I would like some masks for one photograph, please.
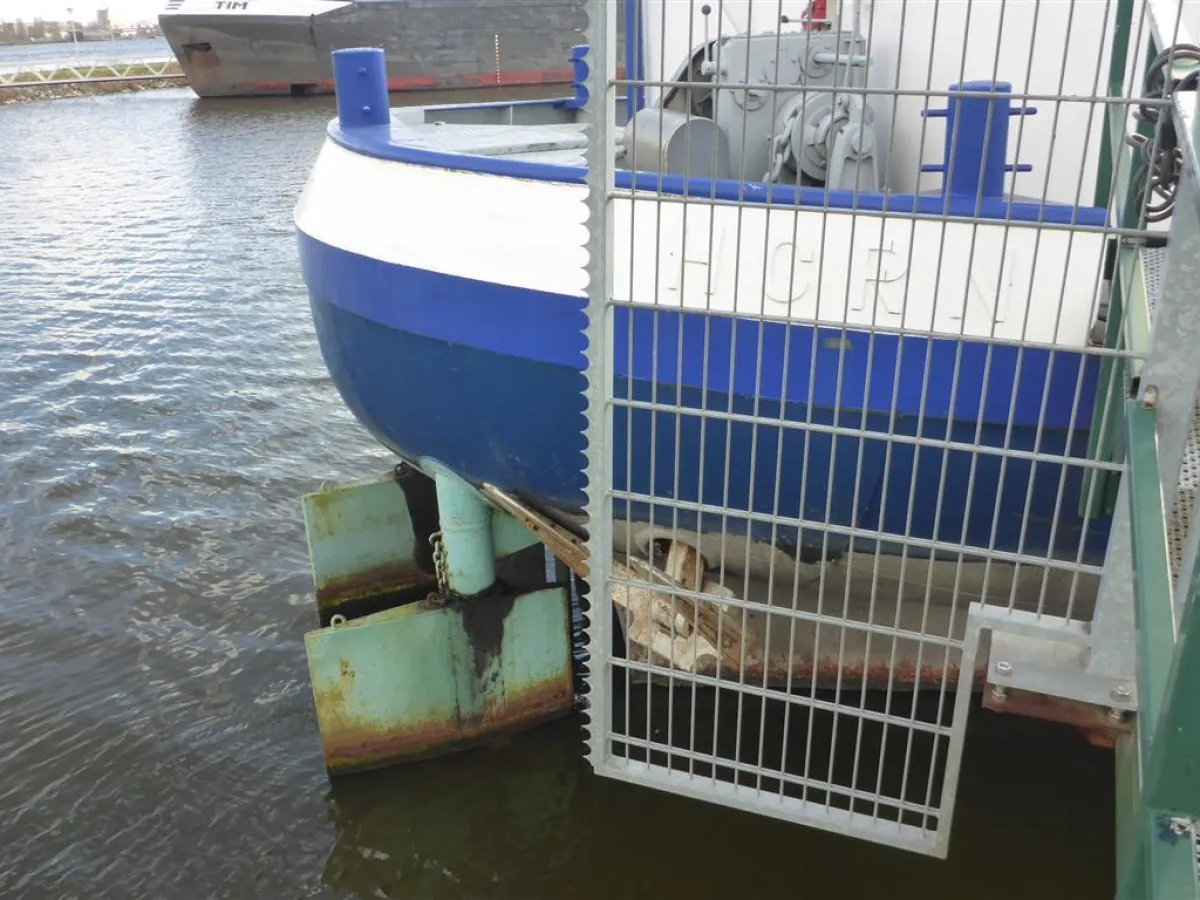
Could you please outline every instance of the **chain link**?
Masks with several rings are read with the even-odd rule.
[[[449,596],[449,582],[448,561],[444,544],[442,539],[443,533],[439,530],[431,534],[429,539],[433,552],[433,558],[437,587],[437,597],[443,601]]]
[[[771,169],[764,179],[765,183],[774,183],[781,174],[790,151],[790,143],[793,126],[800,113],[801,105],[797,104],[790,109],[782,125],[780,132],[773,137],[771,144],[773,159]]]

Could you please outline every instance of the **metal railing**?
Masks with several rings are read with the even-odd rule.
[[[181,80],[185,77],[177,61],[173,58],[142,59],[111,62],[52,64],[40,64],[0,71],[0,88],[29,88],[43,86],[159,80]]]
[[[843,3],[835,24],[859,44],[834,44],[821,28],[745,37],[794,12],[783,1],[631,4],[626,42],[650,32],[644,66],[617,80],[614,16],[602,0],[591,3],[588,338],[590,762],[605,775],[943,857],[948,851],[959,763],[975,693],[987,707],[1066,721],[1115,745],[1119,794],[1119,896],[1197,897],[1192,818],[1200,814],[1200,771],[1190,759],[1200,725],[1185,699],[1199,684],[1197,533],[1190,529],[1200,454],[1195,392],[1200,379],[1200,309],[1190,295],[1200,273],[1194,63],[1181,3],[1147,0]],[[680,171],[665,150],[634,161],[644,140],[713,133],[712,121],[731,128],[728,154],[680,152],[707,169]],[[860,127],[852,183],[831,184],[834,157],[849,146],[824,135]],[[846,53],[862,78],[826,81],[813,53]],[[1001,192],[978,157],[998,132]],[[618,92],[650,103],[627,123],[615,120]],[[760,164],[752,116],[767,124],[766,167]],[[658,706],[635,692],[640,682],[669,688]],[[975,132],[968,132],[970,104],[988,104]]]

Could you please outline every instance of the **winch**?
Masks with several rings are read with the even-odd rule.
[[[702,6],[706,38],[670,81],[689,83],[689,87],[669,87],[659,105],[640,109],[625,126],[624,143],[634,169],[695,177],[731,178],[873,192],[881,189],[881,166],[875,131],[875,113],[864,98],[869,62],[865,38],[856,30],[835,29],[736,35],[710,40],[708,23],[712,10]]]

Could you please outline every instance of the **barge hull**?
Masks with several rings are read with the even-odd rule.
[[[289,13],[284,5],[251,0],[245,4],[183,3],[159,16],[160,25],[194,92],[201,97],[333,94],[332,51],[359,46],[381,47],[386,53],[389,91],[401,91],[564,84],[571,82],[570,47],[580,42],[586,18],[583,0],[446,0],[432,3],[413,0],[365,3],[319,2],[294,5],[305,9]],[[233,10],[216,10],[216,6],[246,7]]]

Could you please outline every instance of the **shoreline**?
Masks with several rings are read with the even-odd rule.
[[[65,83],[44,82],[12,87],[0,88],[0,106],[13,105],[19,103],[74,98],[115,93],[136,92],[174,87],[187,87],[187,81],[183,79],[148,78],[144,80],[117,82],[113,81]]]

